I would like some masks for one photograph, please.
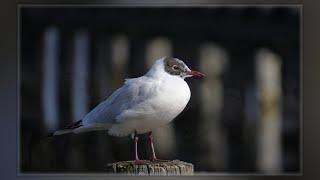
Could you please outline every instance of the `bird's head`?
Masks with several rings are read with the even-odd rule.
[[[148,70],[147,76],[158,77],[163,77],[167,75],[172,76],[180,77],[180,78],[184,79],[188,77],[202,77],[206,76],[202,73],[197,71],[191,70],[189,68],[183,61],[176,58],[170,57],[165,57],[161,58],[156,61],[155,62],[149,71]]]
[[[202,73],[197,71],[191,70],[189,68],[183,61],[176,58],[170,57],[165,57],[161,59],[163,62],[163,67],[165,72],[171,75],[178,76],[179,76],[183,79],[187,78],[188,77],[202,77],[206,76]]]

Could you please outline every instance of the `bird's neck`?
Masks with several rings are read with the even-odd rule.
[[[167,76],[167,74],[164,70],[164,66],[162,62],[163,61],[157,61],[150,69],[145,75],[146,76],[157,79],[160,78]]]

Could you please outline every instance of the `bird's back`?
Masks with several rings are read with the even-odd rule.
[[[139,78],[127,79],[123,86],[118,89],[113,93],[105,100],[99,104],[92,110],[83,118],[83,125],[87,125],[96,123],[100,124],[101,123],[105,123],[112,124],[117,123],[117,117],[123,112],[131,108],[133,103],[138,105],[140,101],[143,101],[143,99],[139,98],[144,93],[142,88],[148,81],[143,77]]]

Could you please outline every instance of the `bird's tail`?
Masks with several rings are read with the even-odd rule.
[[[60,130],[58,130],[49,134],[48,133],[48,137],[56,136],[57,135],[61,135],[65,134],[72,133],[74,129],[75,129],[82,126],[82,120],[80,120],[68,126],[64,129]]]

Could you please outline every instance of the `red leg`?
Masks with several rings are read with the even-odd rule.
[[[138,141],[139,139],[135,131],[134,136],[134,149],[135,157],[134,164],[144,164],[147,162],[144,160],[140,160],[138,154]]]
[[[152,133],[151,130],[148,134],[148,142],[152,155],[151,154],[150,158],[151,161],[155,161],[160,160],[156,157],[155,153],[153,141]]]

